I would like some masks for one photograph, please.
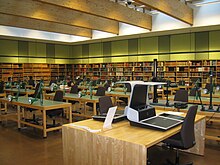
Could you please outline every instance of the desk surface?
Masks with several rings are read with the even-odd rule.
[[[43,104],[41,107],[40,100],[37,101],[32,104],[31,105],[28,101],[28,97],[18,97],[18,101],[14,100],[11,102],[6,98],[0,98],[0,100],[1,102],[12,103],[12,104],[26,107],[33,108],[33,109],[46,110],[54,109],[62,107],[64,108],[66,107],[70,107],[71,105],[71,103],[61,102],[49,100],[43,100]]]
[[[28,89],[24,90],[26,89],[20,89],[20,94],[34,94],[35,90]],[[10,89],[6,89],[3,91],[8,92],[17,93],[18,91],[18,89],[17,88],[14,88]]]
[[[92,96],[92,98],[90,98],[90,95],[86,95],[81,97],[80,98],[78,94],[64,93],[66,94],[62,97],[65,99],[70,100],[74,100],[79,101],[79,100],[83,101],[87,101],[98,102],[100,97],[102,96]],[[49,94],[45,94],[46,97],[54,97],[55,93],[51,93]]]
[[[197,100],[195,96],[188,96],[188,102],[191,103],[198,103],[199,105],[200,102],[199,97]],[[203,105],[204,104],[209,104],[210,98],[208,97],[201,97]],[[212,100],[213,104],[220,105],[220,99],[218,98],[212,98]],[[169,100],[173,101],[174,100],[174,96],[169,96]],[[165,99],[167,98],[162,98]]]

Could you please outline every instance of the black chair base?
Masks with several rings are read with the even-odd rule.
[[[167,160],[166,159],[167,163],[163,165],[193,165],[193,163],[192,162],[185,164],[174,163],[172,162],[168,159]]]
[[[24,121],[30,123],[38,125],[40,125],[42,124],[38,121],[42,121],[42,119],[37,119],[39,118],[35,119],[24,119]]]
[[[50,128],[62,126],[60,125],[62,124],[58,123],[56,124],[48,124],[47,123],[46,128]]]

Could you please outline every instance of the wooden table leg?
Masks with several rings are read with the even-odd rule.
[[[46,111],[44,109],[42,112],[43,114],[43,118],[42,116],[43,120],[43,137],[46,138],[47,137],[46,124]]]
[[[69,114],[67,110],[66,113],[66,119],[70,119],[69,118],[70,112]],[[69,100],[67,98],[66,100],[67,104]]]
[[[21,116],[20,111],[20,106],[18,104],[17,109],[17,113],[18,117],[17,115],[18,119],[17,123],[18,125],[18,129],[22,128],[21,127],[21,124],[20,119],[21,121],[21,117],[20,114]]]
[[[93,105],[93,115],[96,115],[97,114],[96,107],[96,102],[94,102]]]
[[[72,104],[69,108],[69,123],[72,123]]]

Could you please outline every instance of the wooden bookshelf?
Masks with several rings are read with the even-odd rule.
[[[99,77],[103,81],[107,79],[111,80],[114,76],[119,80],[124,77],[127,80],[141,80],[148,81],[152,79],[153,73],[153,61],[145,62],[129,62],[111,63],[89,64],[54,64],[18,63],[1,63],[0,74],[0,79],[4,81],[8,81],[8,77],[13,77],[13,80],[16,81],[20,78],[22,80],[27,77],[31,76],[35,79],[39,81],[42,77],[44,80],[49,82],[51,78],[57,78],[62,79],[68,76],[73,77],[79,76],[81,77],[85,76],[94,79],[98,79]],[[191,61],[185,60],[187,61],[158,61],[157,76],[167,80],[168,78],[172,82],[179,82],[179,80],[185,80],[188,85],[193,81],[200,79],[201,83],[204,85],[209,82],[209,74],[211,69],[213,71],[213,75],[214,83],[220,84],[220,60],[197,60]]]

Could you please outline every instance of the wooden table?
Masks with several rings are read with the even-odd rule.
[[[103,130],[98,133],[92,133],[82,129],[75,127],[70,124],[64,125],[62,129],[63,139],[63,148],[64,164],[67,165],[75,164],[80,165],[87,165],[91,164],[98,165],[147,165],[147,149],[152,146],[179,132],[181,127],[182,126],[178,126],[165,132],[158,131],[156,130],[130,126],[128,120],[113,124],[113,128],[109,130]],[[198,115],[196,117],[195,131],[196,139],[196,145],[188,151],[200,155],[204,155],[205,117]],[[94,121],[92,119],[83,121],[74,123],[74,124],[88,127],[91,129],[102,129],[103,122]]]
[[[69,115],[70,113],[69,121],[71,124],[72,120],[72,107],[70,103],[61,102],[49,100],[43,100],[43,104],[42,107],[39,100],[31,104],[28,101],[28,97],[19,97],[18,100],[19,101],[13,100],[11,103],[8,99],[4,98],[0,98],[0,102],[14,104],[12,105],[17,105],[17,119],[18,127],[20,130],[22,124],[28,125],[43,130],[43,137],[47,137],[47,132],[57,130],[63,128],[60,126],[51,128],[47,128],[46,125],[46,111],[61,108],[69,108]],[[36,125],[25,121],[21,119],[21,107],[24,107],[36,109],[42,111],[43,125]]]
[[[128,105],[130,100],[130,95],[131,93],[130,92],[126,92],[125,94],[125,92],[115,91],[110,91],[112,92],[105,91],[105,95],[108,96],[114,97],[113,98],[113,104],[116,105],[116,102],[117,98],[122,97],[124,97],[128,99]],[[93,95],[96,94],[97,90],[93,90]],[[87,94],[90,94],[90,92],[88,89]]]
[[[220,92],[214,92],[216,93],[212,94],[212,97],[215,98],[220,98]],[[204,97],[210,97],[210,94],[206,94],[202,93],[201,96]]]
[[[96,103],[100,102],[99,101],[99,98],[102,96],[92,96],[92,97],[91,99],[89,95],[88,95],[80,97],[79,98],[78,94],[65,93],[64,97],[62,98],[64,99],[68,102],[70,100],[77,101],[84,104],[85,107],[85,104],[89,102],[89,103],[93,103],[93,114],[95,115],[97,114],[97,110]],[[48,98],[53,98],[55,94],[53,93],[49,94],[46,94],[45,97]]]
[[[200,102],[199,97],[197,100],[195,96],[188,96],[188,103],[193,103],[200,104]],[[204,104],[209,104],[210,102],[210,98],[208,97],[201,97],[203,105]],[[220,105],[220,99],[218,98],[212,98],[212,104],[215,105]],[[173,101],[174,100],[174,96],[169,96],[169,100]],[[165,99],[167,98],[162,98]]]
[[[169,91],[171,91],[171,95],[174,95],[176,91],[180,89],[179,87],[168,87],[168,92]],[[163,87],[162,96],[162,98],[165,97],[164,91],[166,91],[167,89],[167,87]]]
[[[20,89],[20,94],[25,94],[26,96],[34,94],[35,90],[25,89],[27,90],[23,89]],[[18,89],[17,88],[13,88],[11,89],[6,89],[4,90],[7,94],[8,93],[14,94],[18,92]]]

